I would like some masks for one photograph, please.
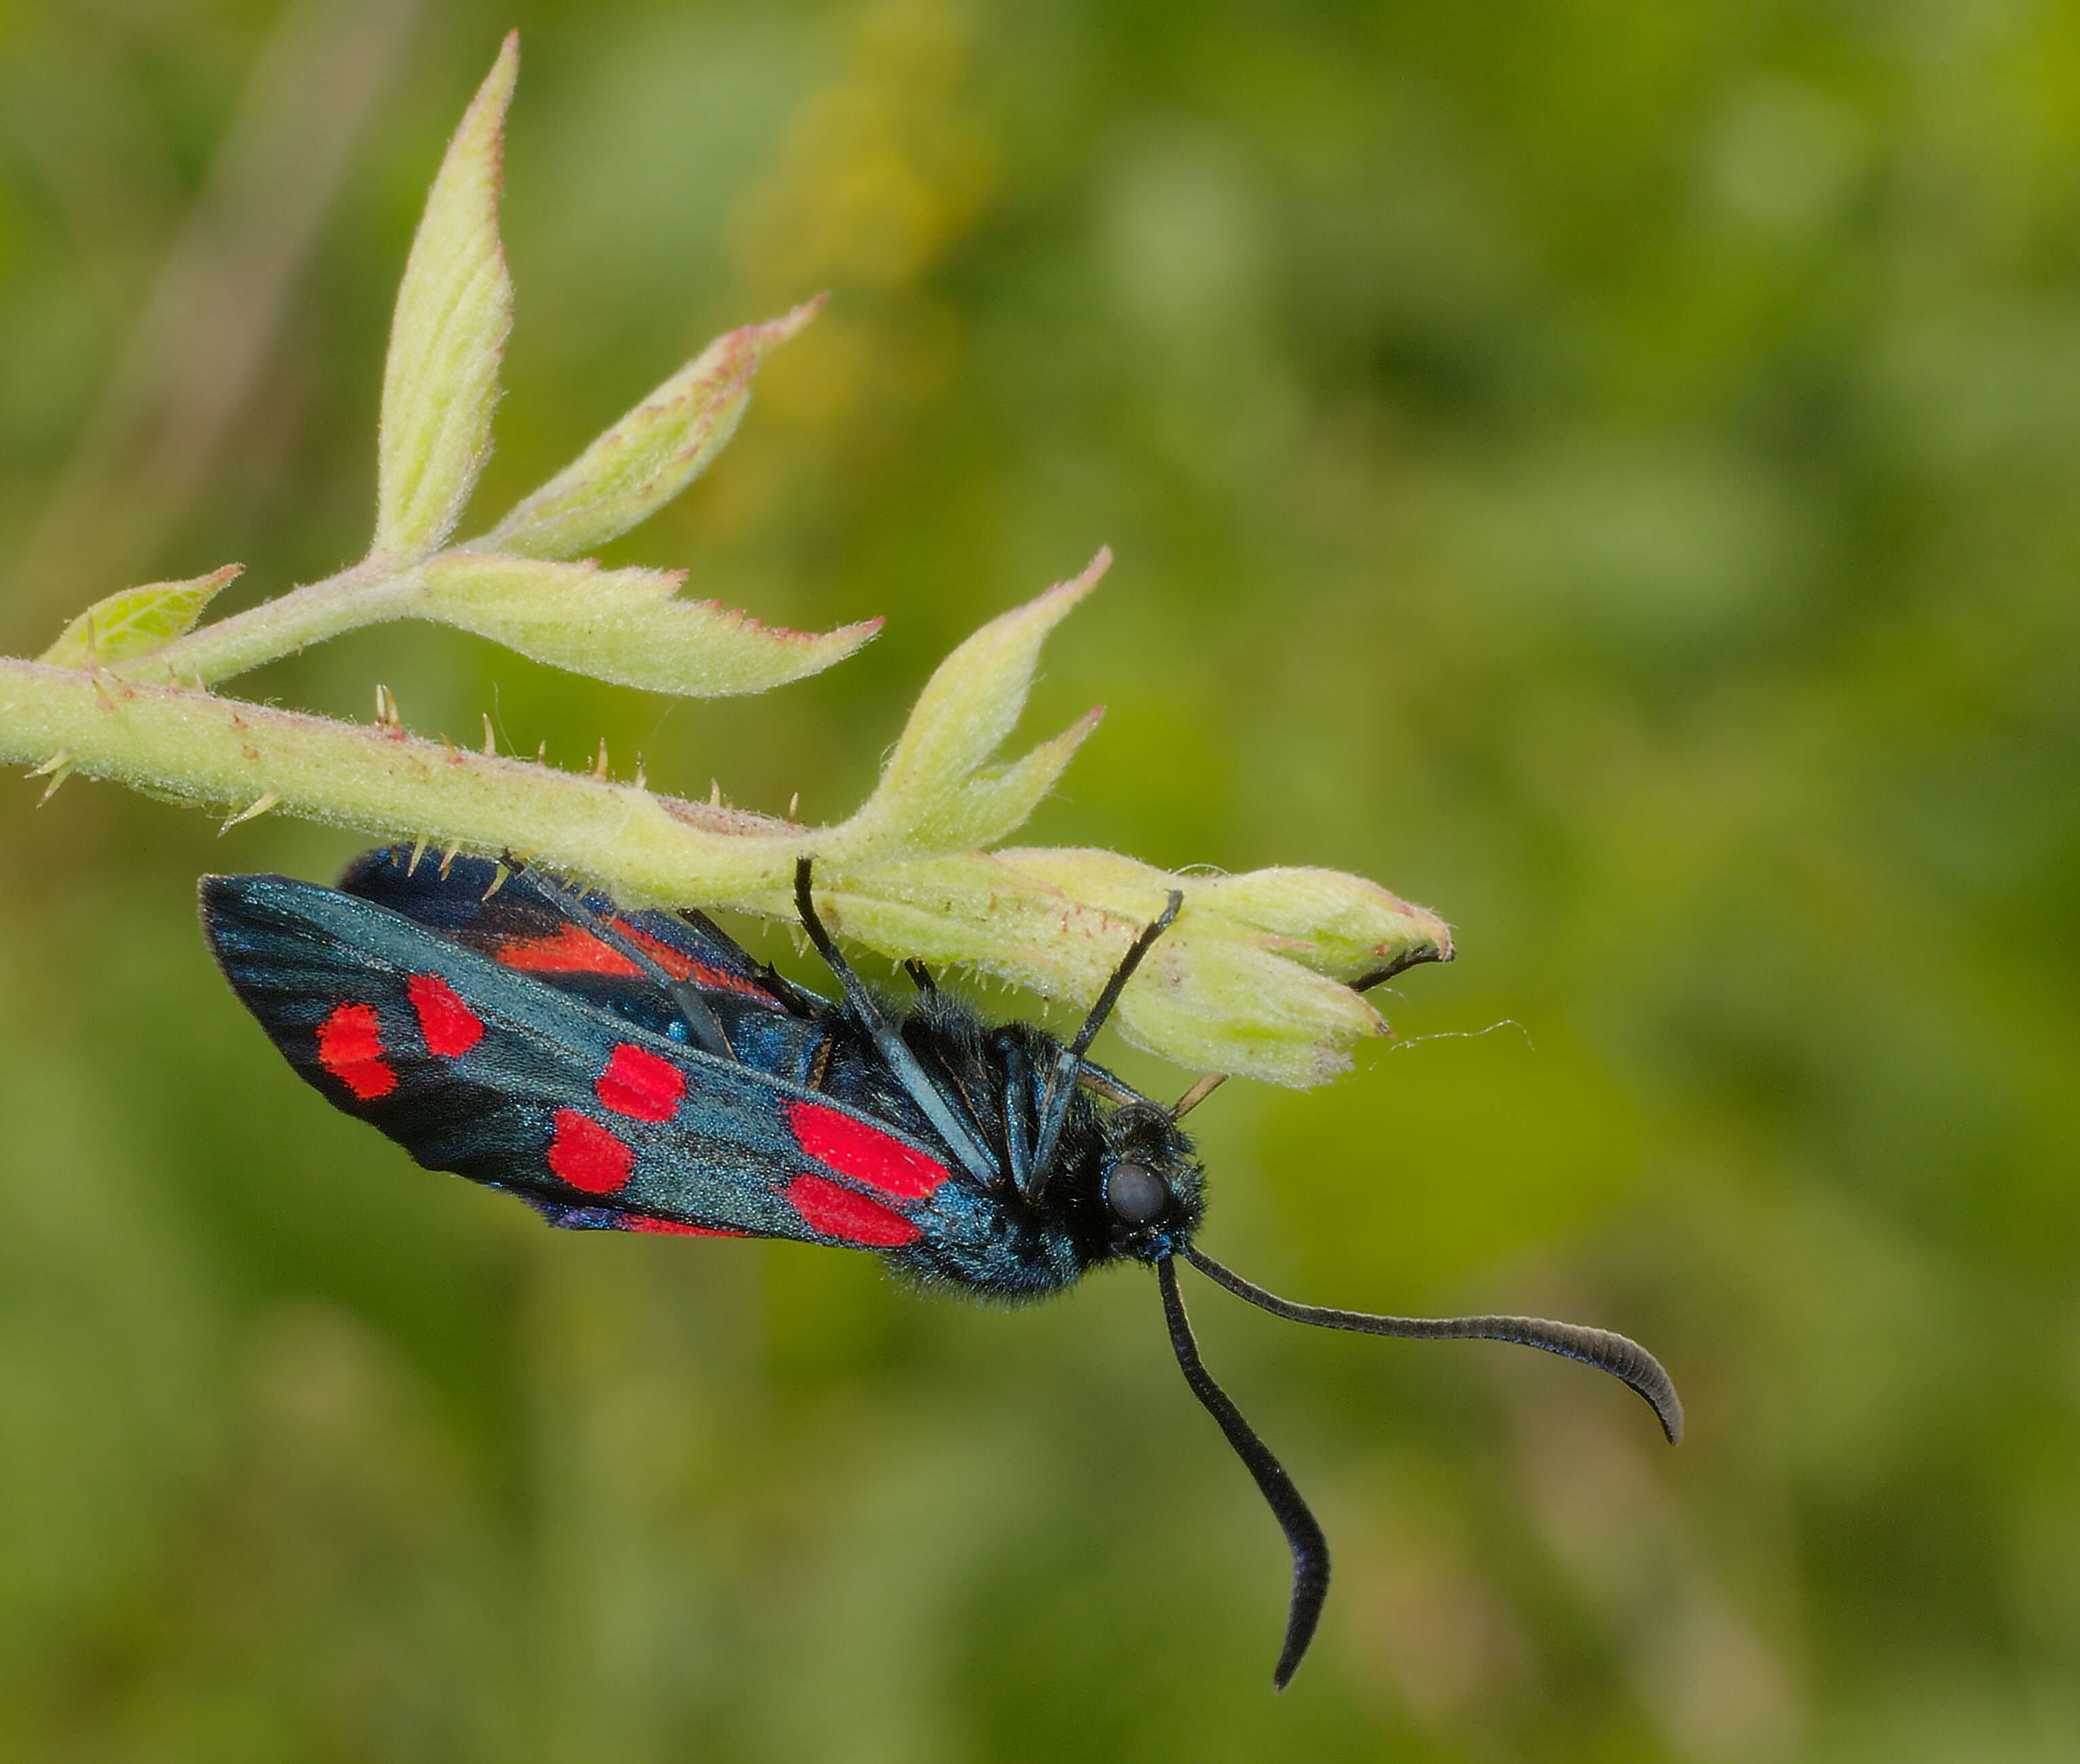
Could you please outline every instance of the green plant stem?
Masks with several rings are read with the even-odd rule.
[[[1386,962],[1449,958],[1449,934],[1435,917],[1356,878],[1298,869],[1234,878],[1176,878],[1101,851],[980,852],[964,833],[1001,836],[997,790],[1019,766],[975,781],[983,803],[973,815],[929,792],[923,811],[946,825],[936,842],[883,801],[840,825],[811,828],[412,736],[392,724],[350,724],[90,670],[0,658],[0,761],[33,765],[57,786],[75,770],[160,796],[222,806],[240,819],[269,809],[439,849],[516,854],[635,905],[725,907],[786,918],[797,858],[814,857],[826,916],[842,932],[886,953],[973,966],[1058,998],[1089,999],[1168,887],[1186,890],[1186,912],[1119,1007],[1122,1032],[1185,1065],[1307,1084],[1340,1069],[1350,1044],[1381,1029],[1377,1013],[1344,983]],[[985,672],[998,626],[958,653]],[[912,719],[930,727],[948,708],[951,683]],[[1024,781],[1021,794],[1051,778],[1058,743],[1042,744],[1047,777]],[[1038,601],[1008,618],[1043,623],[1051,609]]]
[[[391,838],[416,838],[486,852],[514,849],[568,875],[610,882],[633,899],[718,901],[784,887],[807,830],[736,811],[660,797],[636,785],[617,785],[526,761],[469,752],[377,726],[361,726],[91,672],[0,658],[0,760],[41,764],[66,754],[73,770],[236,811],[269,798],[287,812]]]
[[[213,685],[349,630],[402,616],[418,580],[416,570],[369,560],[189,634],[149,656],[110,670],[127,680],[145,682]]]

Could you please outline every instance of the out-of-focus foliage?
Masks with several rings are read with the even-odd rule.
[[[188,903],[202,869],[330,869],[347,841],[262,819],[216,842],[200,817],[73,784],[38,814],[27,782],[0,818],[0,1755],[55,1760],[1021,1758],[2053,1761],[2080,1750],[2080,32],[2049,2],[1884,7],[1013,5],[149,5],[17,0],[0,27],[0,652],[36,653],[100,595],[245,556],[308,580],[346,563],[366,536],[383,333],[430,167],[505,27],[526,33],[503,224],[521,295],[485,505],[525,494],[709,335],[830,287],[825,314],[770,362],[730,454],[641,538],[708,593],[806,629],[887,613],[883,639],[841,670],[760,699],[682,705],[571,680],[459,633],[371,630],[258,676],[254,690],[362,715],[372,678],[460,737],[493,710],[519,750],[643,752],[659,788],[831,812],[864,796],[916,685],[959,636],[1111,542],[1109,589],[1056,638],[1032,726],[1112,708],[1031,836],[1184,865],[1318,864],[1384,876],[1457,926],[1461,960],[1403,981],[1402,1048],[1304,1097],[1230,1085],[1196,1117],[1214,1172],[1213,1251],[1306,1299],[1580,1315],[1650,1342],[1683,1382],[1693,1433],[1669,1454],[1622,1390],[1531,1355],[1320,1336],[1194,1294],[1209,1357],[1321,1507],[1340,1564],[1321,1647],[1285,1699],[1267,1692],[1284,1565],[1253,1494],[1174,1376],[1147,1281],[1123,1273],[1018,1315],[912,1298],[854,1256],[550,1234],[496,1197],[425,1173],[296,1085],[209,972]]]

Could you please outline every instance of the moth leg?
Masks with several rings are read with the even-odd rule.
[[[806,1082],[810,1089],[820,1092],[824,1089],[836,1045],[833,1034],[827,1029],[818,1042],[812,1057],[811,1068]]]
[[[1183,906],[1183,891],[1173,889],[1162,912],[1142,931],[1124,954],[1073,1041],[1062,1047],[1043,1091],[1040,1128],[1024,1193],[1029,1202],[1036,1202],[1044,1192],[1055,1149],[1076,1087],[1076,1079],[1084,1056],[1117,1004],[1124,988],[1153,945],[1174,922]]]
[[[1034,1146],[1034,1071],[1025,1049],[1014,1044],[1004,1048],[1004,1107],[1006,1151],[1013,1183],[1021,1196],[1032,1192],[1032,1161]]]
[[[533,884],[538,894],[556,911],[641,969],[672,997],[694,1047],[716,1058],[734,1063],[736,1058],[719,1020],[698,989],[670,974],[652,956],[590,909],[580,897],[551,882],[509,854],[505,861]]]
[[[958,1100],[973,1144],[987,1148],[987,1138],[979,1112],[961,1078],[940,1052],[935,1061],[941,1077],[930,1081],[942,1096],[950,1089]],[[937,985],[925,963],[912,957],[903,963],[904,970],[927,1003],[937,1000]],[[1006,1157],[1011,1160],[1008,1177],[1014,1187],[1020,1184],[1017,1166],[1030,1150],[1027,1144],[1013,1137],[1006,1150]],[[989,1186],[1000,1190],[1007,1178],[1007,1163],[989,1153],[992,1175]]]
[[[1007,1178],[975,1131],[954,1110],[942,1091],[934,1084],[845,957],[816,911],[811,894],[811,858],[799,859],[795,875],[795,903],[803,928],[838,982],[856,1024],[867,1033],[893,1075],[925,1116],[971,1178],[989,1190],[1001,1189]]]
[[[768,991],[793,1016],[811,1021],[821,1015],[826,1002],[797,987],[767,963],[759,962],[753,964],[757,983]],[[698,932],[726,946],[734,941],[706,914],[694,908],[676,908],[676,916]]]
[[[1201,1104],[1226,1081],[1227,1074],[1210,1073],[1203,1075],[1193,1083],[1172,1107],[1170,1112],[1172,1121],[1181,1118]]]
[[[1077,1074],[1077,1082],[1081,1087],[1116,1105],[1124,1105],[1141,1100],[1130,1090],[1086,1065]]]

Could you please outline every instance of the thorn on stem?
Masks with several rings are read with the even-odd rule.
[[[48,802],[71,774],[73,769],[74,756],[71,749],[60,749],[48,760],[29,773],[30,777],[48,777],[49,781],[40,797],[36,806],[40,807]]]
[[[406,874],[408,879],[413,875],[426,852],[428,842],[425,837],[421,836],[414,840],[408,864]]]
[[[509,878],[511,873],[503,862],[495,865],[493,878],[481,898],[484,901],[488,901],[494,895]]]
[[[282,799],[280,792],[269,792],[255,800],[245,808],[227,819],[220,828],[220,838],[237,825],[266,814],[279,805]]]
[[[483,714],[483,727],[484,735],[482,752],[485,757],[495,757],[497,754],[492,719],[488,713]]]
[[[606,740],[603,736],[600,740],[598,756],[591,776],[597,781],[605,781],[609,774],[609,760],[608,746]]]
[[[459,849],[459,844],[448,846],[439,865],[438,874],[442,880],[447,878],[451,865]]]

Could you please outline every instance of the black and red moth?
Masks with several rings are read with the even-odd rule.
[[[425,1165],[513,1192],[560,1228],[780,1238],[874,1251],[912,1283],[1013,1302],[1065,1289],[1100,1264],[1132,1259],[1155,1268],[1173,1348],[1189,1384],[1249,1469],[1284,1530],[1294,1565],[1288,1624],[1273,1682],[1283,1688],[1311,1640],[1328,1584],[1327,1541],[1290,1478],[1202,1364],[1177,1288],[1176,1256],[1249,1302],[1293,1321],[1383,1335],[1499,1339],[1536,1347],[1608,1370],[1648,1400],[1671,1442],[1680,1435],[1681,1406],[1663,1367],[1629,1339],[1596,1330],[1525,1318],[1400,1318],[1296,1305],[1255,1287],[1197,1249],[1203,1175],[1177,1118],[1210,1087],[1203,1081],[1175,1108],[1139,1096],[1085,1056],[1135,966],[1179,911],[1180,896],[1134,941],[1076,1037],[1067,1043],[1027,1023],[988,1025],[912,963],[912,1002],[881,999],[858,979],[817,916],[807,861],[795,878],[800,923],[839,983],[837,1003],[805,991],[752,958],[702,914],[627,911],[522,867],[516,880],[487,859],[420,864],[401,846],[364,854],[333,889],[271,874],[205,878],[200,889],[205,936],[230,983],[297,1072],[335,1105],[379,1128]]]

